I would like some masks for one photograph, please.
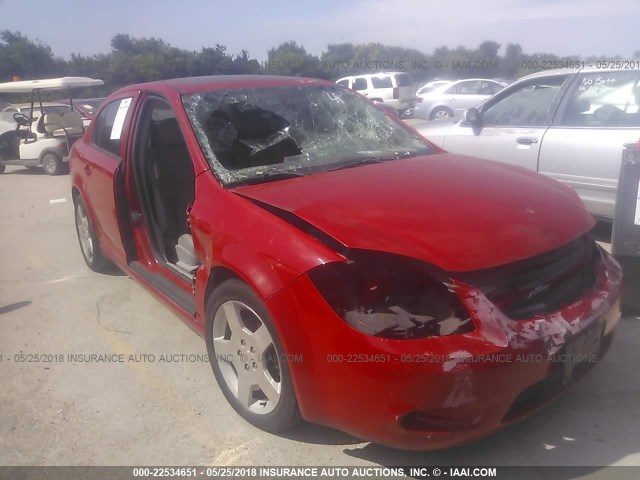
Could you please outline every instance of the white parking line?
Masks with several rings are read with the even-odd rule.
[[[50,200],[50,204],[61,203],[63,203],[67,201],[67,199],[65,198],[58,198],[56,199],[52,199]]]

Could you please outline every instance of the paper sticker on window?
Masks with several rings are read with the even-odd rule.
[[[110,136],[110,140],[116,140],[120,139],[125,118],[132,100],[130,97],[125,99],[121,100],[118,110],[115,117]]]

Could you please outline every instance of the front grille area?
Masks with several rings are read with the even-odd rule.
[[[544,254],[512,264],[474,273],[461,279],[481,289],[488,299],[512,319],[517,320],[531,318],[537,315],[545,315],[569,305],[578,299],[594,286],[597,274],[597,267],[601,254],[590,233],[560,248]]]

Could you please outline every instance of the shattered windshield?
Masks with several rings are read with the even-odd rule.
[[[432,147],[424,140],[392,119],[380,109],[340,86],[308,86],[269,87],[229,90],[220,90],[183,96],[183,103],[199,142],[212,168],[221,182],[227,186],[256,183],[284,178],[433,153]]]

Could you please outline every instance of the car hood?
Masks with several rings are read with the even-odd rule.
[[[573,190],[534,172],[500,163],[449,154],[435,154],[248,186],[233,188],[235,193],[293,214],[350,248],[374,250],[417,258],[449,271],[470,271],[506,264],[543,253],[568,243],[591,229],[594,222]]]

